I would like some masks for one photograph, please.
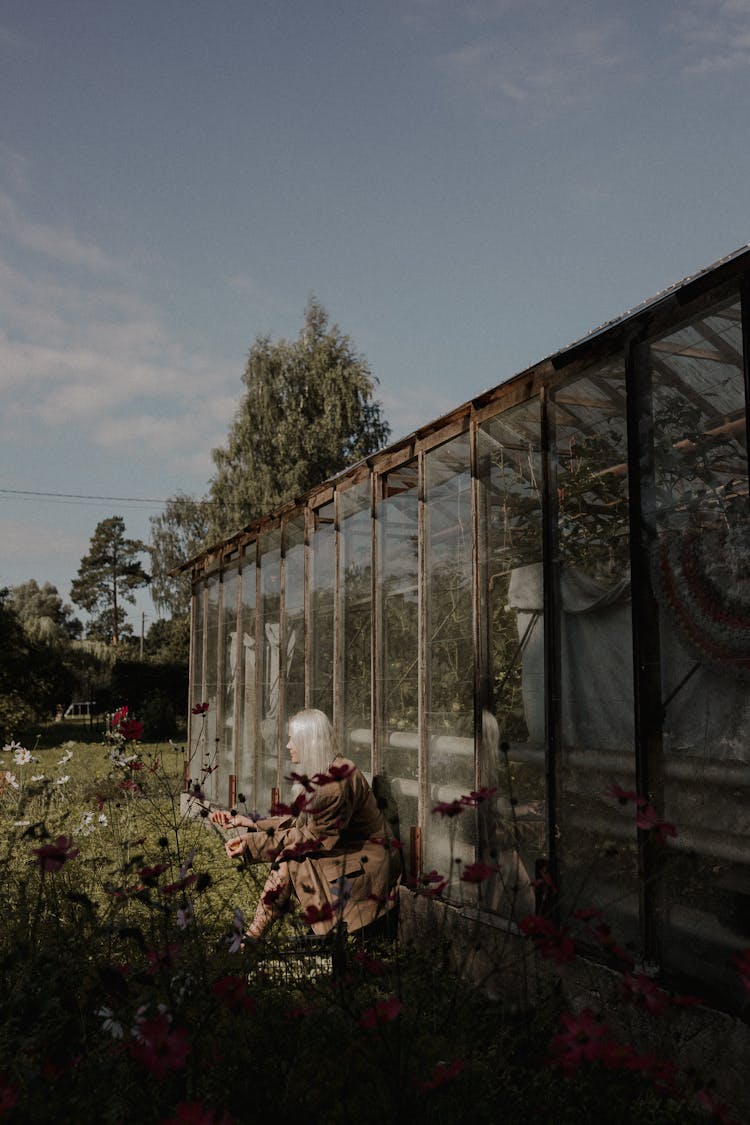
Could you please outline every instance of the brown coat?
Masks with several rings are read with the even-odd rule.
[[[296,817],[279,817],[261,821],[244,839],[244,853],[248,863],[267,862],[287,865],[293,888],[303,912],[311,908],[311,916],[322,910],[326,917],[310,923],[315,934],[326,934],[342,918],[350,932],[368,925],[394,905],[393,889],[400,880],[402,867],[400,854],[364,775],[351,761],[337,756],[332,768],[346,774],[342,779],[331,779],[320,785],[310,797],[307,810]]]

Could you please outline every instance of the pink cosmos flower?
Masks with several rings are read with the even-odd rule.
[[[209,702],[203,702],[193,706],[190,712],[194,715],[205,715],[209,709]]]
[[[73,841],[72,836],[59,835],[53,843],[46,844],[32,851],[37,857],[38,863],[43,872],[52,871],[58,871],[67,861],[76,857],[79,853],[79,849],[72,847]]]

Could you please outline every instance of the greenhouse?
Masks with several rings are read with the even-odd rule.
[[[560,912],[602,906],[618,940],[669,979],[699,981],[725,1006],[737,1002],[736,954],[750,946],[749,744],[750,714],[750,541],[747,439],[750,252],[746,247],[253,523],[186,564],[193,576],[190,705],[209,704],[206,714],[192,717],[190,772],[212,802],[265,810],[289,794],[285,723],[303,705],[329,713],[341,748],[373,781],[398,832],[413,879],[437,870],[448,880],[441,897],[489,914],[502,926],[534,910],[546,885],[555,884]],[[494,872],[479,888],[458,878],[463,866],[482,861]],[[463,798],[464,816],[435,814]]]

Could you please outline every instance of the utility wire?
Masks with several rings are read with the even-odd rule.
[[[19,490],[0,488],[0,499],[14,499],[30,501],[44,501],[66,503],[80,503],[87,504],[99,502],[138,504],[146,506],[163,506],[168,502],[164,499],[137,497],[109,496],[82,494],[73,494],[41,491]]]

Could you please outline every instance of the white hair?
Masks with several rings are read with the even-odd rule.
[[[306,709],[298,712],[290,719],[288,727],[290,740],[293,744],[300,761],[294,770],[312,777],[318,773],[325,773],[336,755],[335,740],[332,724],[322,711],[315,709]]]

